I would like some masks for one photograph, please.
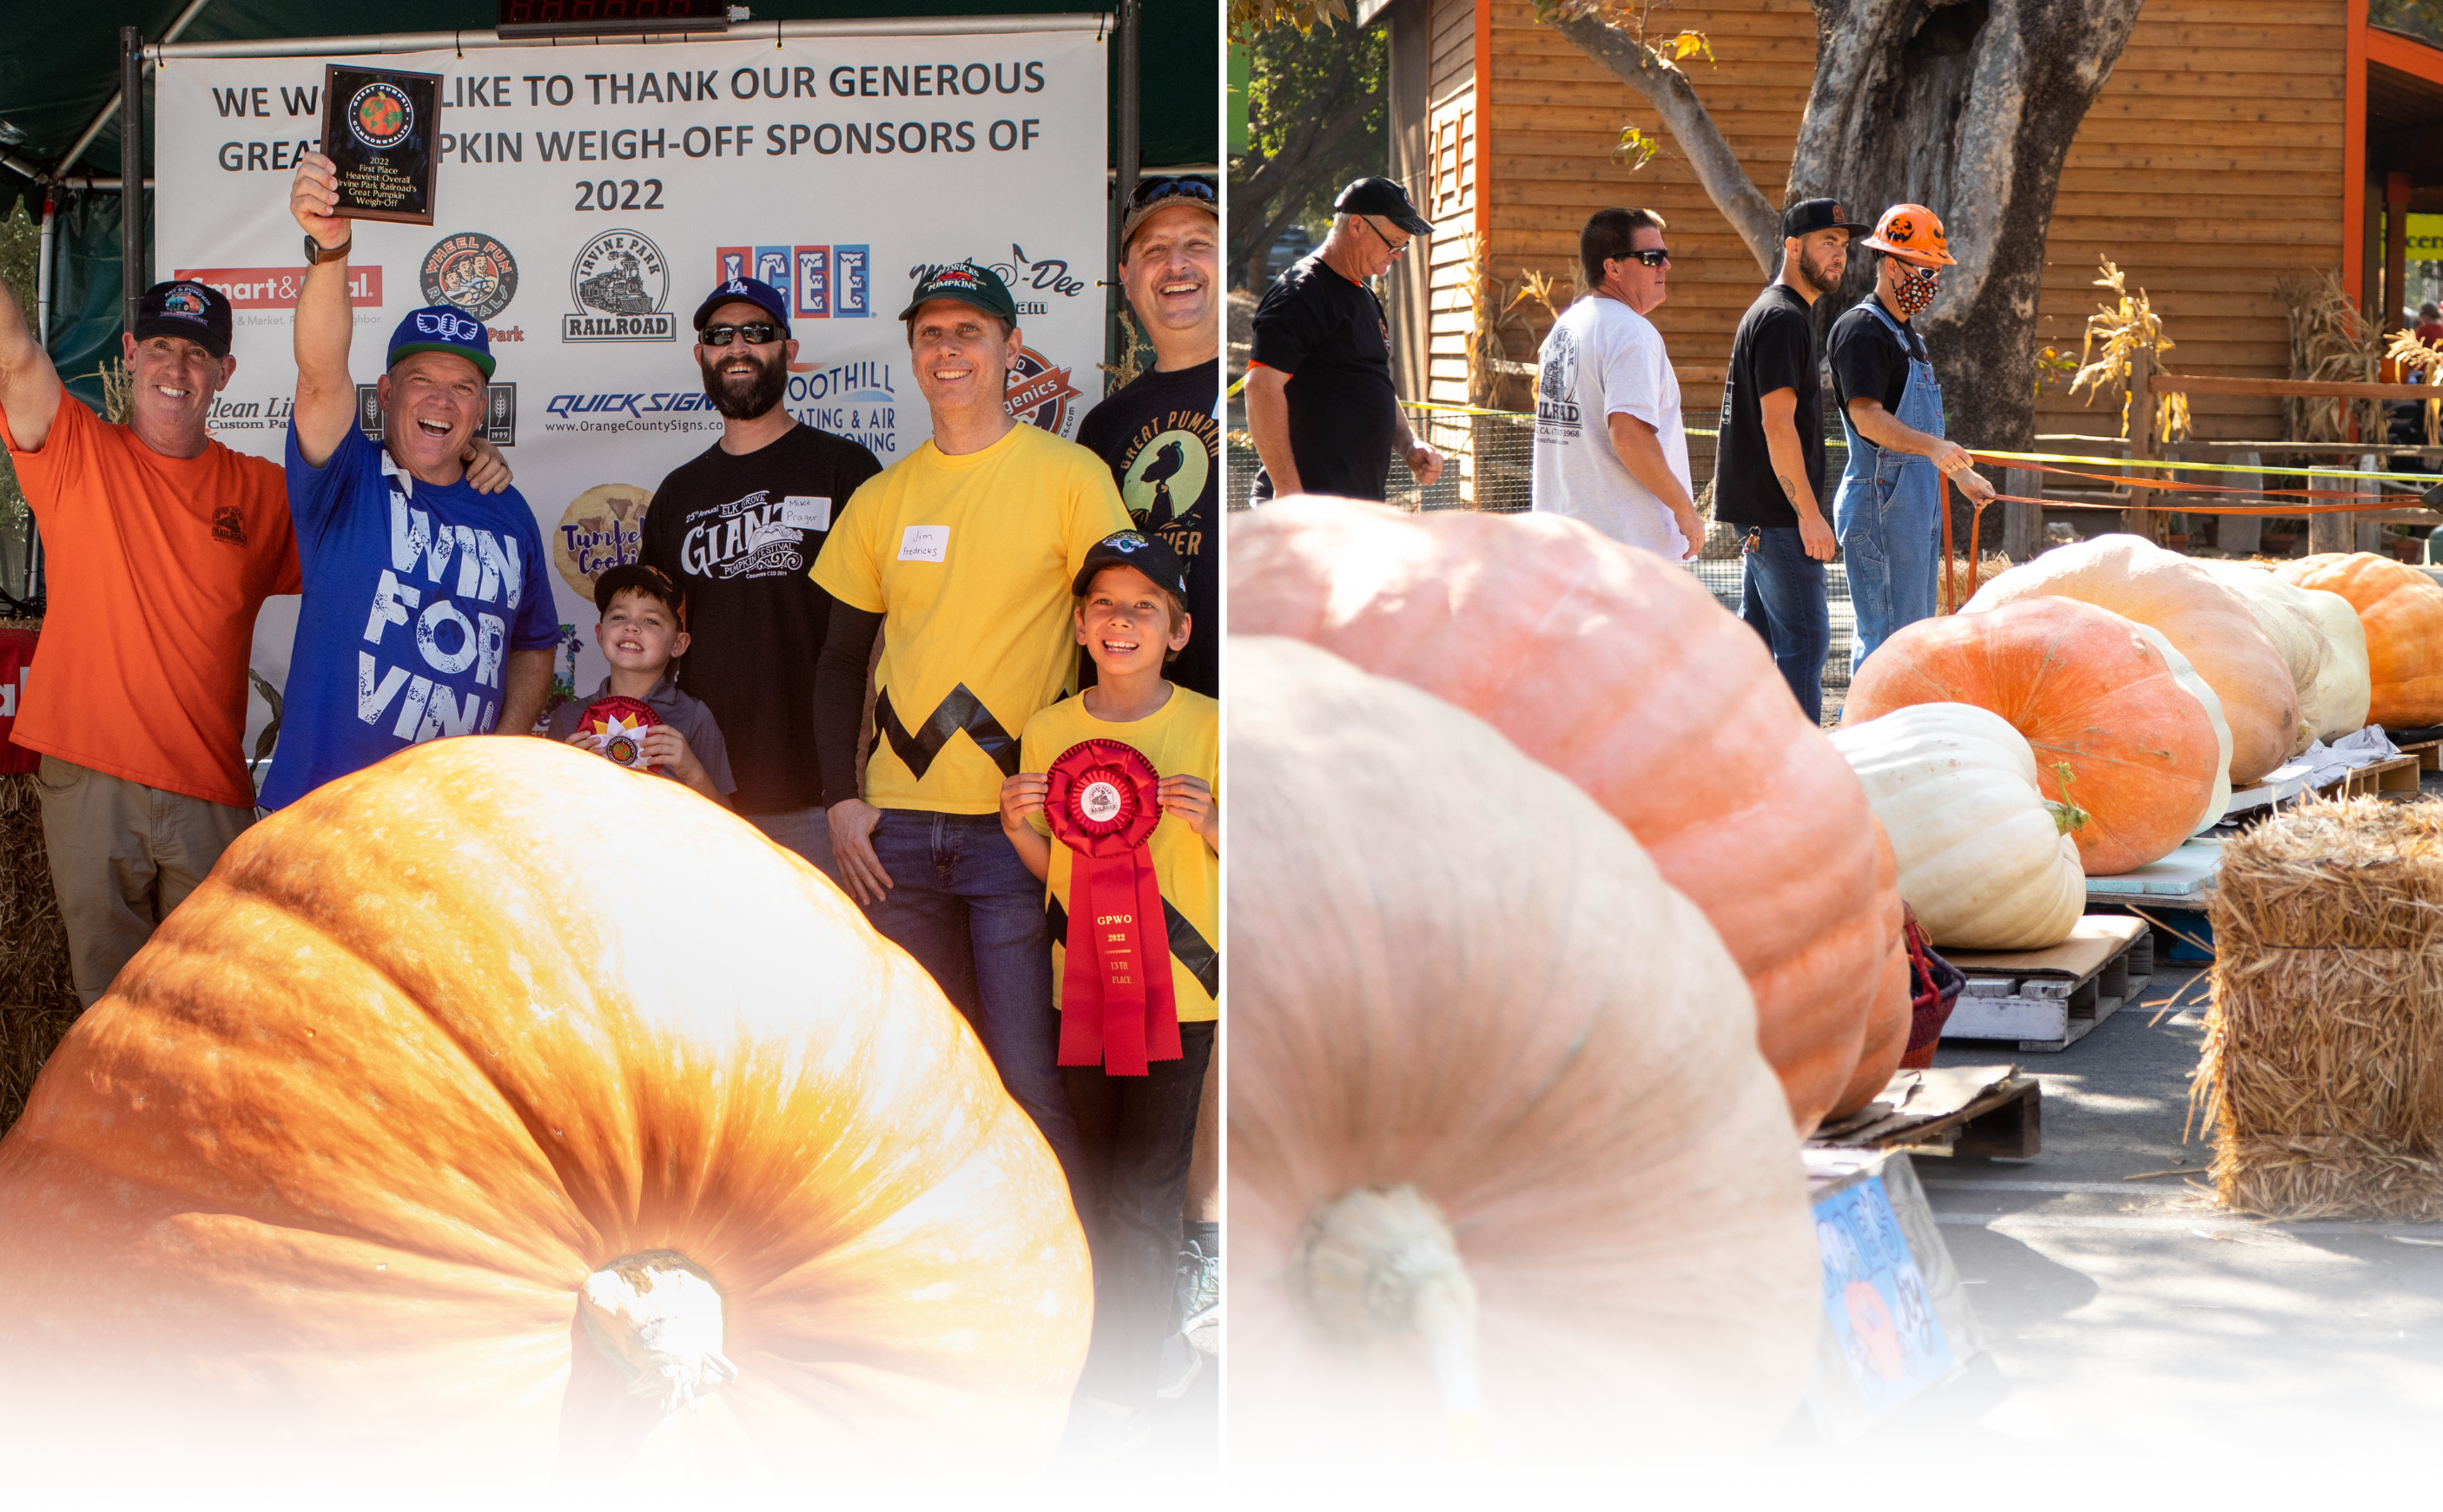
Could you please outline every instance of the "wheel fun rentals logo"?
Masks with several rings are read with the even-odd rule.
[[[585,245],[572,266],[571,289],[576,311],[563,316],[563,342],[674,341],[677,321],[667,309],[670,271],[660,249],[650,239],[631,230],[613,230],[597,235]]]
[[[1013,417],[1065,438],[1069,436],[1073,401],[1080,396],[1069,368],[1056,366],[1032,347],[1020,347],[1010,379],[1004,408]]]
[[[461,231],[437,243],[426,253],[419,269],[420,286],[426,304],[456,305],[487,322],[505,310],[516,296],[519,276],[516,261],[505,244],[484,233]]]
[[[386,81],[374,81],[361,87],[350,100],[346,117],[351,135],[367,147],[381,151],[394,148],[407,140],[413,127],[413,108],[405,91]]]

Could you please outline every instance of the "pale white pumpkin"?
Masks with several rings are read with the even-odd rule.
[[[2047,948],[2066,938],[2085,910],[2085,880],[2072,831],[2085,817],[2073,807],[2042,797],[2034,752],[2026,738],[1999,714],[1964,703],[1913,705],[1833,732],[1829,738],[1859,777],[1896,850],[1900,890],[1938,949],[2028,950]]]
[[[2286,665],[2298,696],[2300,716],[2288,752],[2293,757],[2305,751],[2318,737],[2319,710],[2313,703],[2333,655],[2330,642],[2318,619],[2304,601],[2305,592],[2272,577],[2268,571],[2244,562],[2199,560],[2195,564],[2239,596]]]
[[[2258,564],[2236,562],[2202,562],[2202,565],[2254,604],[2261,599],[2278,599],[2316,626],[2324,640],[2324,652],[2311,679],[2298,682],[2302,717],[2317,739],[2328,743],[2362,728],[2367,723],[2371,694],[2370,664],[2363,623],[2347,599],[2325,590],[2299,587]]]

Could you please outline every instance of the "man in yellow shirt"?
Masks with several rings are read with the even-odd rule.
[[[1041,887],[1001,829],[1001,785],[1019,771],[1019,736],[1032,717],[1060,695],[1072,657],[1072,581],[1097,541],[1132,526],[1107,468],[1092,452],[1011,417],[1004,395],[1022,342],[1010,292],[993,271],[964,262],[928,272],[904,312],[916,380],[928,407],[933,435],[906,458],[860,486],[824,544],[812,576],[836,600],[815,681],[816,740],[839,879],[882,932],[908,950],[971,1021],[1011,1096],[1035,1120],[1078,1192],[1083,1189],[1076,1130],[1056,1061],[1057,1031]],[[873,744],[860,792],[854,764],[865,673],[876,630],[883,632]]]

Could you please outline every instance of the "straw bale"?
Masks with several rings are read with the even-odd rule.
[[[2213,1178],[2224,1206],[2282,1218],[2443,1219],[2443,802],[2395,803],[2364,798],[2311,802],[2283,813],[2227,843],[2211,912],[2216,946],[2208,1041],[2194,1091],[2216,1136]]]
[[[0,1132],[14,1124],[45,1060],[77,1017],[81,1005],[70,978],[65,937],[48,871],[34,778],[31,774],[0,774]]]

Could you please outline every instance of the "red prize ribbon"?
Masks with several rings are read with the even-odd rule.
[[[1051,765],[1045,808],[1052,834],[1074,852],[1057,1064],[1100,1065],[1111,1075],[1147,1075],[1149,1060],[1183,1057],[1164,913],[1148,843],[1159,821],[1158,773],[1139,751],[1121,742],[1094,739],[1073,746]]]
[[[591,703],[580,717],[579,728],[595,736],[598,751],[613,762],[637,770],[650,771],[653,769],[641,754],[641,732],[663,722],[645,702],[622,695],[607,695]]]

